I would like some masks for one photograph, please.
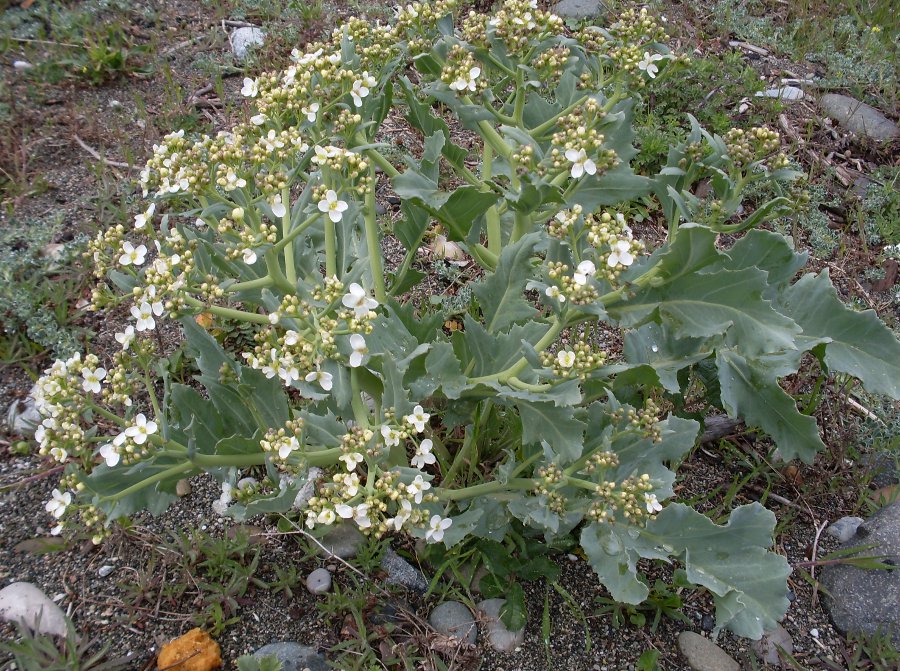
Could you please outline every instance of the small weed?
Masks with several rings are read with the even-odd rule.
[[[672,587],[658,579],[651,588],[647,600],[636,606],[619,602],[605,597],[597,597],[595,600],[598,605],[594,615],[610,615],[612,627],[616,629],[628,624],[643,628],[649,624],[650,632],[655,632],[663,616],[680,623],[691,623],[682,611],[683,602],[680,595],[684,588],[690,586],[685,572],[680,569],[674,572]]]
[[[79,634],[71,620],[66,617],[67,633],[65,637],[59,638],[34,632],[26,626],[18,625],[19,639],[0,642],[0,667],[7,669],[14,668],[20,671],[117,671],[132,668],[134,660],[127,657],[109,658],[109,644],[101,644],[97,638],[85,639]],[[9,662],[14,662],[14,666],[7,666]]]

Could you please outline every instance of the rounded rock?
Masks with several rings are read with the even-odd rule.
[[[509,631],[500,619],[500,611],[506,600],[502,598],[495,598],[482,601],[475,605],[479,613],[483,616],[487,632],[488,642],[498,652],[512,652],[524,643],[525,633],[524,627],[516,631]]]
[[[429,623],[438,633],[458,640],[474,646],[477,636],[477,628],[473,614],[465,604],[457,601],[446,601],[434,608],[428,619]]]
[[[66,618],[62,610],[39,589],[35,585],[25,582],[17,582],[6,586],[0,592],[0,619],[11,622],[19,622],[33,629],[42,634],[50,634],[58,636],[66,636],[68,630]]]
[[[268,644],[256,651],[253,656],[259,659],[270,656],[276,657],[282,664],[282,671],[329,671],[329,667],[325,659],[315,648],[292,642],[277,642]]]
[[[324,568],[318,568],[311,572],[306,579],[306,586],[309,592],[315,595],[325,594],[330,590],[332,582],[332,577],[330,572]]]
[[[678,634],[678,647],[690,667],[694,671],[741,671],[741,666],[717,645],[707,638],[693,632],[687,631]]]

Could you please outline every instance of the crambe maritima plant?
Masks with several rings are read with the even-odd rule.
[[[898,397],[900,347],[875,316],[842,306],[825,272],[794,278],[806,261],[783,237],[755,227],[801,198],[775,133],[763,128],[712,136],[696,125],[655,178],[632,173],[632,105],[648,81],[686,63],[665,48],[662,28],[645,12],[628,11],[612,26],[568,33],[560,19],[525,0],[508,0],[495,15],[454,17],[454,1],[445,0],[400,7],[393,27],[351,19],[327,41],[308,46],[287,70],[245,79],[242,91],[254,107],[250,120],[212,138],[173,133],[156,146],[141,179],[148,205],[132,224],[104,231],[93,244],[98,306],[123,305],[133,319],[116,338],[122,350],[108,361],[91,354],[56,362],[39,382],[40,450],[67,466],[48,508],[60,531],[86,526],[99,543],[110,523],[144,509],[157,513],[174,501],[177,480],[207,470],[223,484],[215,509],[238,519],[296,508],[313,534],[344,522],[376,536],[401,531],[448,548],[470,537],[501,541],[512,531],[551,540],[575,533],[597,575],[615,599],[636,605],[649,594],[636,569],[639,558],[682,562],[689,579],[715,595],[718,625],[755,638],[785,613],[788,565],[768,550],[776,519],[758,503],[736,508],[723,526],[672,500],[676,466],[693,446],[701,425],[669,412],[696,365],[715,371],[722,407],[771,435],[784,457],[810,460],[822,446],[813,418],[801,414],[777,380],[797,370],[806,351],[830,370],[854,374],[873,392]],[[443,317],[402,302],[422,279],[413,262],[435,223],[483,269],[460,330],[445,335]],[[179,320],[198,374],[190,386],[173,381],[154,334],[166,320]],[[374,197],[380,179],[401,198],[402,215],[389,232],[406,248],[402,263],[386,273]],[[668,222],[668,241],[651,251],[628,225],[637,203],[656,198]],[[202,326],[212,320],[245,323],[253,332],[239,351],[226,351]],[[414,153],[381,143],[380,127],[388,117],[421,133],[422,149]],[[597,338],[578,338],[579,327],[600,323],[623,334],[623,355],[610,356]],[[752,211],[741,210],[744,186],[763,180],[777,196]],[[704,199],[691,188],[702,179],[712,187]],[[744,233],[728,246],[719,235]]]

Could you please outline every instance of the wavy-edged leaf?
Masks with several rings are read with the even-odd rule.
[[[799,458],[807,463],[811,463],[816,453],[825,447],[820,437],[815,419],[799,412],[795,400],[779,386],[773,372],[763,368],[759,362],[750,362],[734,350],[720,349],[716,355],[722,403],[730,416],[743,418],[748,424],[761,428],[773,438],[785,459]]]
[[[501,253],[495,272],[474,287],[473,291],[479,302],[488,332],[493,333],[505,330],[514,323],[534,316],[535,308],[526,301],[523,295],[526,283],[531,273],[531,258],[533,250],[540,237],[539,233],[531,233],[524,236],[514,244],[506,246]]]
[[[585,423],[575,418],[575,409],[570,407],[559,407],[551,403],[519,400],[517,404],[522,422],[523,435],[522,440],[523,444],[534,444],[543,441],[550,445],[552,451],[560,456],[560,465],[568,465],[581,457],[584,440]]]
[[[700,338],[674,338],[665,322],[661,324],[651,322],[638,328],[625,333],[623,350],[626,360],[632,364],[645,364],[651,366],[656,372],[660,382],[668,392],[677,393],[681,391],[678,375],[679,371],[704,359],[712,354],[713,348]]]
[[[470,377],[477,377],[495,374],[504,370],[519,360],[523,354],[522,340],[534,345],[546,332],[549,326],[537,321],[514,325],[507,333],[489,334],[480,323],[467,314],[464,318],[464,331],[453,338],[454,346],[457,356],[464,365],[464,372]]]
[[[873,310],[859,312],[847,307],[840,300],[826,270],[817,275],[807,274],[782,294],[781,307],[803,328],[803,338],[812,338],[814,342],[825,342],[825,364],[832,370],[847,373],[860,379],[870,392],[886,395],[896,399],[900,396],[900,342],[878,318]]]
[[[795,349],[794,338],[802,330],[794,321],[778,312],[761,296],[767,285],[765,272],[754,268],[749,268],[736,271],[722,270],[705,274],[683,275],[661,286],[641,290],[625,303],[607,309],[609,314],[619,319],[623,326],[634,326],[651,319],[666,322],[672,329],[675,336],[680,338],[725,335],[728,343],[739,345],[743,351],[752,356],[773,352]]]
[[[670,504],[647,524],[644,535],[666,551],[682,560],[689,580],[708,589],[713,593],[717,609],[716,628],[726,627],[740,636],[757,639],[776,626],[787,610],[788,604],[786,581],[790,568],[785,558],[766,549],[771,546],[776,520],[774,515],[757,502],[734,509],[725,525],[717,525],[704,515],[683,504]]]

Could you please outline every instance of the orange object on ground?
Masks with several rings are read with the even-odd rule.
[[[222,662],[220,646],[203,630],[195,628],[184,635],[164,645],[158,657],[157,664],[158,671],[211,671],[222,667]]]

